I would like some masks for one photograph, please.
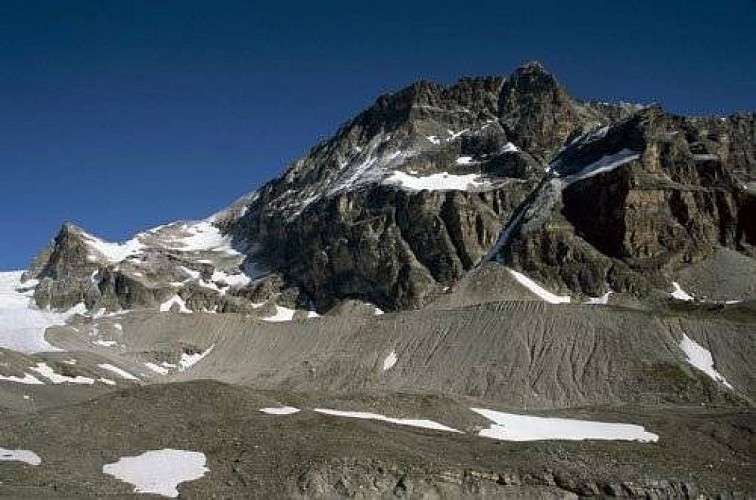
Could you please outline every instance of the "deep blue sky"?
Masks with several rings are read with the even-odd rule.
[[[396,90],[422,77],[450,84],[463,75],[507,74],[524,61],[540,59],[578,98],[659,102],[678,113],[715,114],[756,110],[756,36],[756,2],[752,0],[683,1],[671,0],[639,1],[432,1],[328,2],[77,0],[0,0],[0,269],[22,268],[68,219],[107,239],[122,239],[141,229],[172,220],[204,217],[281,172],[282,168],[384,92]]]

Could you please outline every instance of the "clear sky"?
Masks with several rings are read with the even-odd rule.
[[[200,219],[280,173],[287,165],[382,93],[397,90],[420,78],[450,83],[465,75],[509,74],[519,63],[540,59],[575,96],[586,99],[661,102],[669,109],[684,114],[718,114],[756,110],[756,2],[752,0],[686,0],[422,1],[339,2],[333,1],[49,0],[0,0],[0,269],[23,268],[66,220],[74,222],[103,237],[119,241],[146,227],[178,219]]]

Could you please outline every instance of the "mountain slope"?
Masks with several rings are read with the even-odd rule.
[[[738,252],[747,260],[745,275],[756,284],[753,244],[756,239],[756,131],[753,114],[719,118],[687,118],[671,115],[656,107],[587,103],[574,99],[539,63],[529,63],[507,77],[468,78],[448,87],[420,81],[395,94],[385,95],[292,165],[284,174],[204,221],[188,224],[177,223],[146,232],[123,244],[108,247],[118,255],[104,258],[83,231],[65,226],[51,249],[39,256],[29,276],[41,280],[35,295],[38,305],[66,308],[83,301],[90,310],[155,307],[173,299],[180,309],[254,313],[265,302],[267,314],[280,308],[327,311],[347,298],[367,302],[387,310],[419,308],[439,299],[484,261],[498,262],[521,272],[550,290],[573,297],[597,297],[611,291],[645,298],[665,296],[677,275],[690,265],[705,265],[723,248]],[[181,238],[190,238],[195,230],[224,239],[225,254],[209,247],[184,247]],[[756,290],[748,286],[736,296],[718,294],[730,300],[749,298]]]

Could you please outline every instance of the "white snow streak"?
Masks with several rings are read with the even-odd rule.
[[[50,380],[54,384],[61,384],[66,383],[86,385],[90,385],[94,384],[94,379],[89,377],[79,376],[72,377],[56,373],[51,367],[44,362],[38,362],[36,366],[29,369]]]
[[[564,177],[565,186],[569,185],[575,182],[589,178],[599,174],[613,170],[621,166],[636,160],[640,159],[640,153],[629,149],[624,149],[614,154],[607,155],[592,163],[585,166],[578,172]]]
[[[170,372],[169,371],[168,369],[150,362],[145,362],[144,365],[149,369],[161,375],[166,375]]]
[[[266,414],[275,415],[288,415],[296,413],[300,411],[299,409],[294,407],[288,406],[284,406],[282,407],[272,407],[262,408],[258,410]]]
[[[705,374],[712,379],[731,389],[734,387],[714,368],[714,361],[711,352],[692,340],[687,335],[683,334],[683,338],[679,344],[679,346],[686,355],[688,363]]]
[[[5,381],[18,383],[30,385],[44,385],[44,383],[32,375],[28,373],[24,373],[24,377],[12,376],[8,376],[0,375],[0,381]]]
[[[460,431],[431,420],[417,419],[393,418],[374,413],[366,412],[344,411],[328,409],[316,409],[314,411],[322,414],[342,417],[375,420],[401,425],[417,427],[459,433]]]
[[[395,351],[392,350],[386,357],[383,362],[383,371],[386,371],[390,369],[395,365],[398,360],[398,358]]]
[[[564,440],[583,440],[587,439],[604,440],[619,440],[649,442],[654,442],[658,440],[658,435],[646,431],[642,426],[630,424],[610,423],[573,419],[541,417],[506,413],[480,408],[470,408],[475,412],[494,422],[488,429],[484,429],[479,432],[480,436],[509,441]]]
[[[139,378],[128,372],[114,365],[105,363],[96,365],[100,368],[107,370],[116,374],[122,378],[128,380],[137,380],[138,382]]]
[[[531,279],[523,274],[511,269],[508,269],[511,275],[521,284],[527,288],[533,293],[545,301],[552,304],[569,303],[571,299],[569,296],[560,296],[553,294]]]

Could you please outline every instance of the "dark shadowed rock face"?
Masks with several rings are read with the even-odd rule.
[[[31,275],[40,279],[37,303],[65,308],[82,299],[89,307],[126,308],[158,305],[177,293],[189,308],[244,313],[267,301],[324,311],[349,298],[390,310],[421,307],[437,297],[485,260],[494,260],[523,271],[550,288],[565,293],[596,296],[608,290],[629,292],[643,297],[655,289],[668,290],[671,276],[683,267],[697,264],[724,247],[754,258],[756,237],[756,131],[753,114],[719,118],[685,118],[631,104],[585,103],[574,98],[537,62],[520,67],[510,77],[465,78],[450,87],[423,81],[382,97],[297,161],[285,173],[201,224],[211,224],[233,240],[233,254],[181,251],[160,242],[182,228],[178,223],[143,234],[138,274],[134,262],[104,262],[90,257],[75,228],[65,226],[52,248],[39,256]],[[241,286],[226,287],[215,271],[234,274],[247,271],[252,281]]]
[[[752,229],[747,221],[755,219],[754,196],[747,186],[756,176],[754,157],[754,116],[735,116],[728,119],[691,119],[669,115],[656,108],[651,108],[566,148],[552,163],[551,180],[540,187],[538,196],[523,209],[528,211],[500,255],[501,260],[522,269],[548,283],[577,292],[595,295],[608,289],[643,293],[654,287],[662,289],[676,270],[701,261],[723,246],[754,257]]]

